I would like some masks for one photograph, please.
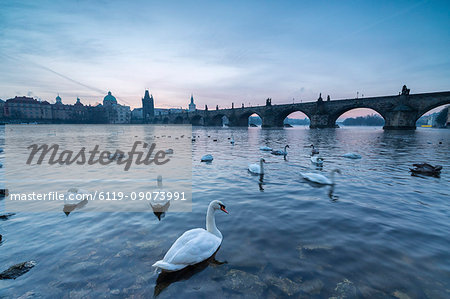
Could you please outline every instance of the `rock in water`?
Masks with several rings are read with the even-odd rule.
[[[0,215],[0,220],[8,220],[10,217],[15,215],[15,213],[8,213]]]
[[[14,265],[9,268],[1,273],[0,274],[0,280],[5,279],[15,279],[21,276],[26,273],[33,268],[36,264],[36,262],[32,261],[27,261],[29,262],[25,262]]]
[[[340,299],[357,298],[357,292],[356,288],[353,283],[347,279],[344,279],[344,281],[338,283],[334,291],[333,297],[329,297],[335,299]]]
[[[7,197],[9,194],[9,190],[7,189],[0,189],[0,197]]]

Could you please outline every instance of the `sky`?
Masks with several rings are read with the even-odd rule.
[[[153,94],[157,107],[187,107],[192,93],[198,108],[203,109],[205,104],[211,107],[230,107],[233,101],[236,105],[263,105],[269,96],[274,104],[314,101],[321,92],[323,97],[329,94],[331,99],[354,98],[358,92],[360,96],[395,95],[400,91],[403,84],[407,84],[412,93],[450,90],[450,1],[186,1],[12,1],[0,0],[0,99],[4,100],[23,95],[53,102],[59,93],[64,103],[72,105],[79,96],[84,104],[94,104],[101,101],[110,90],[120,103],[133,107],[141,107],[141,99],[146,88]]]

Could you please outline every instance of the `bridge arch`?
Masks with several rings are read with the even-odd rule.
[[[284,126],[285,121],[288,116],[294,113],[299,112],[307,117],[310,122],[311,117],[304,110],[296,108],[290,108],[285,110],[284,110],[278,114],[278,115],[275,120],[276,122],[276,126],[280,127]]]
[[[366,109],[371,110],[375,112],[382,117],[385,123],[386,123],[386,116],[384,112],[375,107],[372,107],[368,105],[360,105],[356,106],[352,106],[344,107],[338,110],[332,114],[330,115],[329,122],[330,126],[332,127],[337,125],[336,122],[339,118],[340,117],[346,113],[357,109]]]
[[[168,117],[164,117],[162,120],[162,124],[168,124],[169,122],[169,118]]]
[[[262,115],[256,111],[254,110],[248,110],[244,112],[241,112],[243,113],[237,115],[235,119],[235,126],[248,127],[249,125],[249,117],[255,114],[260,117],[262,121],[262,125],[264,125],[264,119]]]
[[[224,117],[226,117],[228,121],[229,120],[228,116],[226,114],[222,113],[219,113],[210,118],[208,125],[211,126],[223,126],[224,122]]]
[[[450,99],[446,104],[442,104],[440,105],[436,104],[434,105],[430,105],[427,111],[425,111],[425,109],[419,111],[416,117],[416,118],[415,122],[416,126],[427,125],[432,125],[434,126],[435,124],[439,126],[442,125],[446,125],[448,118],[448,109],[444,117],[444,123],[439,124],[439,120],[438,119],[442,117],[441,113],[445,108],[450,109]],[[434,121],[432,120],[428,117],[423,117],[428,113],[432,113],[430,112],[437,113],[438,113],[435,120]]]
[[[450,103],[450,98],[448,98],[444,100],[436,103],[434,103],[431,105],[429,105],[419,110],[415,121],[416,121],[424,115],[434,109],[438,108],[442,106],[442,109],[444,109],[446,105],[449,105]]]
[[[194,126],[203,126],[204,124],[204,120],[203,116],[199,115],[197,115],[193,116],[190,120],[190,123]]]
[[[183,124],[183,117],[181,116],[177,116],[174,120],[174,124]]]

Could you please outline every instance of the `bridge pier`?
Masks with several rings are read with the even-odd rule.
[[[386,113],[385,118],[385,124],[383,129],[388,130],[416,130],[416,123],[418,112],[410,108],[405,108],[405,105],[403,110],[399,109]]]
[[[310,127],[311,129],[316,128],[335,128],[336,126],[335,121],[331,120],[329,114],[312,114],[310,118]]]

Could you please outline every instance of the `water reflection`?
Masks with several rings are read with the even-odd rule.
[[[65,216],[69,216],[69,214],[75,210],[80,209],[87,205],[88,201],[88,199],[90,195],[88,191],[76,188],[70,188],[64,195],[64,201],[63,212],[67,215]],[[78,201],[77,203],[73,203],[73,201]]]
[[[77,209],[80,209],[87,205],[88,201],[89,200],[85,199],[80,202],[76,204],[64,204],[63,211],[66,215],[67,217],[73,211]]]
[[[189,266],[179,271],[170,272],[162,271],[158,276],[156,281],[156,285],[154,291],[154,297],[157,297],[162,291],[168,287],[173,283],[180,281],[187,280],[196,274],[201,272],[207,268],[210,264],[221,265],[226,263],[226,261],[222,262],[216,260],[215,257],[217,253],[220,249],[220,246],[215,253],[211,257],[206,260],[194,265]]]

